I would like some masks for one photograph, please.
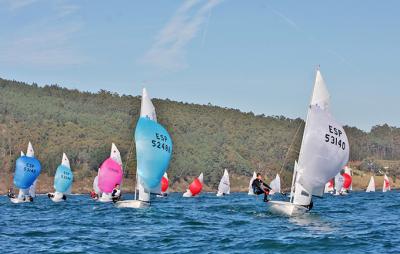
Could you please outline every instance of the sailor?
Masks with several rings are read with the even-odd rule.
[[[116,184],[112,192],[112,199],[114,203],[120,200],[121,195],[120,186],[119,184]]]
[[[10,188],[8,191],[7,197],[8,196],[10,198],[15,198],[15,194],[13,192],[13,188]]]
[[[98,199],[98,195],[97,194],[93,189],[90,193],[90,197],[95,200]]]
[[[264,202],[268,202],[268,199],[269,191],[273,189],[269,186],[269,185],[262,181],[262,177],[260,173],[257,173],[257,178],[253,181],[252,186],[254,194],[257,195],[264,194],[264,198],[263,200]]]

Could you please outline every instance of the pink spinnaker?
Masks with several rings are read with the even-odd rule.
[[[121,165],[120,165],[112,159],[108,157],[108,159],[104,161],[99,170],[98,177],[98,185],[100,190],[105,193],[111,193],[116,184],[121,184],[122,179],[123,175],[123,171]]]

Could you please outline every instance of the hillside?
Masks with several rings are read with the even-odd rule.
[[[121,95],[102,90],[97,93],[92,93],[66,89],[55,85],[40,87],[19,82],[0,79],[0,157],[2,188],[10,183],[14,162],[21,150],[25,150],[29,140],[33,143],[37,157],[41,160],[43,167],[42,175],[53,176],[56,168],[61,159],[62,152],[66,152],[70,160],[77,181],[91,179],[101,163],[109,154],[112,141],[118,146],[125,164],[126,177],[134,179],[136,161],[133,133],[140,109],[140,97]],[[238,177],[243,176],[245,180],[255,171],[260,171],[270,178],[277,172],[281,173],[284,184],[290,184],[293,163],[299,149],[304,121],[300,119],[291,119],[281,116],[267,116],[241,112],[237,110],[208,105],[199,105],[167,100],[153,99],[159,122],[169,130],[174,143],[173,158],[168,172],[173,183],[177,184],[188,181],[203,171],[206,183],[212,188],[216,186],[225,168]],[[345,127],[348,135],[351,149],[351,159],[359,170],[379,173],[388,172],[390,176],[400,175],[400,128],[384,125],[372,127],[371,132],[365,132],[355,127]]]

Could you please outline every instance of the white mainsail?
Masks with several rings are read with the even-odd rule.
[[[279,174],[277,174],[275,178],[271,181],[270,186],[272,189],[272,191],[270,193],[271,195],[275,193],[281,193],[281,182]]]
[[[319,70],[317,70],[316,78],[310,107],[309,108],[300,151],[293,203],[297,205],[301,205],[306,206],[310,204],[312,196],[322,196],[325,184],[340,171],[347,162],[349,157],[349,146],[347,137],[343,128],[333,117],[329,111],[329,94]]]
[[[375,177],[371,176],[368,186],[366,190],[366,192],[375,192],[375,183],[374,178]]]
[[[252,186],[253,181],[255,180],[257,175],[256,176],[256,172],[253,172],[253,175],[251,179],[250,179],[248,191],[248,195],[254,195],[254,192]]]
[[[221,179],[218,187],[218,191],[217,196],[221,196],[226,194],[230,194],[230,186],[229,175],[227,169],[226,170],[225,168],[224,173]]]
[[[335,185],[334,187],[335,191],[335,195],[339,195],[342,190],[343,185],[344,181],[344,179],[340,172],[335,176],[335,181],[334,179]]]

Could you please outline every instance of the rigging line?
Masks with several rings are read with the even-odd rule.
[[[285,165],[288,158],[289,153],[296,139],[298,133],[300,129],[303,124],[303,122],[301,122],[298,127],[291,143],[289,147],[285,156],[285,158],[282,165],[280,170],[279,173],[280,174],[281,174],[283,170]]]

